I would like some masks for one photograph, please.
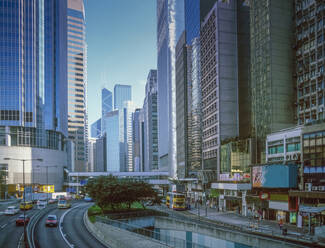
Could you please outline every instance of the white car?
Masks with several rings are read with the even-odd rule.
[[[5,211],[5,215],[14,215],[18,213],[19,213],[19,208],[15,206],[9,206]]]

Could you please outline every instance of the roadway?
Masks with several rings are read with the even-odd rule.
[[[59,209],[55,208],[50,210],[46,215],[41,218],[35,227],[35,235],[36,247],[44,248],[71,247],[85,248],[92,247],[96,247],[103,248],[105,247],[90,234],[86,228],[83,221],[83,216],[87,208],[92,204],[80,202],[75,202],[70,209]],[[62,224],[61,232],[59,227],[45,227],[45,221],[48,214],[53,214],[57,215],[59,221],[63,214]]]
[[[12,216],[1,215],[0,218],[0,247],[13,248],[17,248],[20,239],[23,233],[24,226],[16,226],[15,221],[17,217],[21,214],[23,214],[23,211],[21,211],[17,214]],[[26,215],[30,216],[30,217],[38,211],[34,206],[34,209],[26,211]],[[17,202],[16,204],[10,204],[18,206]]]

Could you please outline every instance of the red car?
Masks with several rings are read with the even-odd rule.
[[[20,215],[16,220],[16,226],[24,225],[24,222],[26,226],[30,220],[30,217],[26,215],[25,214],[25,218],[24,219],[24,215]]]
[[[52,226],[56,227],[58,224],[57,216],[55,215],[48,215],[47,220],[46,218],[45,226]]]

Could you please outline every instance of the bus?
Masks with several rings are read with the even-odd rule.
[[[166,202],[166,206],[174,210],[186,210],[186,203],[185,194],[173,192],[169,192],[167,193]]]
[[[59,209],[68,208],[72,207],[71,206],[71,204],[69,200],[65,199],[62,199],[62,198],[58,200],[58,205],[57,205]]]

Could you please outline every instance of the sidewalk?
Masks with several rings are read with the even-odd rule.
[[[265,230],[271,230],[272,228],[273,233],[278,234],[283,234],[279,227],[278,223],[276,221],[262,220],[261,221],[248,217],[243,216],[232,212],[220,212],[215,209],[207,208],[207,216],[205,216],[205,208],[201,208],[199,211],[200,213],[200,217],[220,222],[226,223],[232,225],[240,225],[244,226],[257,228]],[[296,226],[288,224],[284,224],[283,228],[287,228],[289,236],[290,234],[299,236],[305,234],[301,228],[297,228]],[[192,208],[193,209],[186,211],[192,214],[198,216],[198,209]]]

